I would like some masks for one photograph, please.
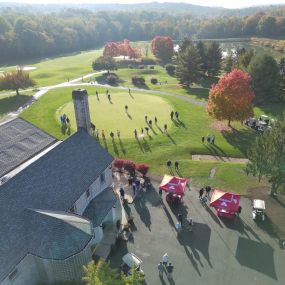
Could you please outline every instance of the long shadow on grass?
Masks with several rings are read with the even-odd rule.
[[[119,151],[116,143],[114,139],[112,139],[112,143],[114,151],[116,154],[117,156],[119,153]]]
[[[31,96],[23,95],[19,95],[17,96],[12,96],[1,99],[0,100],[0,117],[12,111],[14,111],[26,103],[32,98]]]
[[[119,138],[119,144],[121,149],[124,155],[126,152],[126,151],[122,142],[121,138]]]
[[[167,136],[174,145],[176,145],[176,142],[175,141],[169,133],[166,134]]]
[[[158,129],[162,134],[163,132],[159,125],[156,123],[156,125]]]
[[[209,144],[204,144],[204,145],[213,156],[228,156],[226,152],[224,152],[221,148],[214,144],[211,144],[207,143]]]
[[[140,141],[136,136],[136,140],[139,147],[142,152],[144,152],[144,150]]]
[[[226,141],[235,148],[239,150],[242,154],[246,155],[248,150],[248,148],[254,141],[255,138],[257,134],[258,133],[250,129],[246,129],[238,130],[234,129],[230,132],[222,132],[222,134]]]
[[[148,143],[145,139],[144,137],[142,141],[142,146],[145,152],[151,152],[151,149]]]

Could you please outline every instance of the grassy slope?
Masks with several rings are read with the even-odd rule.
[[[228,137],[222,137],[224,136],[216,132],[217,143],[217,147],[204,145],[200,142],[201,136],[212,132],[211,125],[212,120],[207,115],[203,108],[189,104],[175,98],[164,97],[174,109],[179,111],[182,121],[185,126],[173,126],[169,132],[170,136],[161,133],[158,129],[154,128],[158,135],[151,134],[151,138],[145,137],[145,140],[123,139],[120,141],[116,138],[114,143],[108,138],[105,144],[101,141],[102,145],[111,153],[117,157],[129,158],[139,162],[145,162],[151,164],[152,173],[161,175],[167,171],[165,163],[168,159],[177,160],[181,161],[181,174],[187,177],[192,177],[194,184],[199,185],[210,182],[212,186],[223,187],[227,189],[244,193],[248,187],[255,185],[255,181],[251,178],[246,177],[243,171],[243,165],[215,162],[197,162],[191,160],[191,154],[198,153],[202,153],[207,154],[212,153],[225,154],[235,156],[243,156],[242,153],[246,147],[248,136],[254,136],[254,133],[242,128],[240,131],[243,136],[246,132],[246,137],[237,141],[232,142]],[[23,112],[22,117],[30,121],[51,134],[61,139],[67,138],[61,132],[56,113],[59,107],[67,103],[71,100],[71,92],[72,88],[65,88],[51,91],[43,97],[36,103],[27,110]],[[216,168],[216,175],[212,180],[207,180],[210,174],[211,168]],[[138,92],[132,95],[136,98],[149,96],[153,98],[153,95],[142,94]],[[123,96],[121,91],[116,92],[112,90],[112,96],[115,102],[116,94]],[[94,86],[87,89],[90,94],[94,93]],[[99,93],[105,93],[105,88],[98,88]],[[108,115],[102,107],[101,112],[104,117]],[[117,108],[121,109],[119,103]]]

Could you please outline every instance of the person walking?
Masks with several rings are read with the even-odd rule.
[[[114,140],[114,134],[111,130],[110,135],[111,139]]]
[[[176,110],[175,115],[175,116],[178,121],[179,117],[179,114]]]
[[[215,135],[213,135],[212,138],[212,144],[215,144]]]
[[[206,186],[205,188],[206,194],[205,194],[209,199],[210,197],[211,187],[210,186]]]
[[[174,166],[175,164],[175,169],[178,170],[179,166],[179,162],[177,161],[175,161]]]
[[[120,188],[119,193],[120,191],[120,196],[123,202],[124,200],[125,192],[123,188]]]
[[[149,120],[149,126],[152,127],[152,120]]]
[[[201,140],[204,145],[205,138],[206,137],[202,136]]]
[[[162,258],[162,262],[165,267],[166,267],[169,261],[169,257],[167,253],[165,253]]]
[[[159,191],[160,201],[162,201],[162,189],[159,188]]]
[[[162,278],[163,277],[164,267],[163,263],[161,261],[158,265],[158,267],[159,277]]]
[[[156,115],[154,119],[155,120],[155,124],[157,124],[157,120],[158,122]]]
[[[172,110],[170,114],[171,120],[173,120],[174,112]]]
[[[99,137],[99,130],[97,128],[95,131],[95,138],[98,139]]]
[[[178,220],[180,223],[182,227],[183,220],[183,216],[180,212],[178,215]]]
[[[128,105],[125,105],[125,111],[128,112]]]
[[[201,188],[199,191],[199,199],[202,199],[202,197],[204,193],[204,188]]]
[[[167,124],[164,124],[164,131],[167,132]]]
[[[106,95],[108,96],[108,99],[111,103],[111,95],[110,94]]]
[[[117,130],[117,136],[120,140],[120,130]]]
[[[147,123],[148,119],[148,116],[146,114],[145,116],[145,120]]]
[[[98,100],[98,91],[96,89],[96,93],[95,93]]]
[[[211,137],[209,133],[207,136],[207,142],[210,143],[211,141]]]
[[[107,139],[105,137],[105,133],[103,129],[102,129],[101,133],[103,140]]]
[[[148,134],[149,131],[149,128],[147,127],[145,127],[145,129],[148,136],[149,132]]]
[[[167,275],[168,279],[172,279],[172,275],[174,267],[172,264],[173,263],[169,263],[166,267]]]

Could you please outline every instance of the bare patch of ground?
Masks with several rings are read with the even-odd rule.
[[[266,214],[267,220],[266,218],[264,226],[267,231],[270,231],[278,236],[281,240],[285,240],[285,195],[280,193],[279,193],[277,197],[273,197],[269,195],[270,189],[269,187],[259,187],[253,188],[248,190],[248,195],[250,199],[260,199],[265,201],[266,209]]]
[[[192,155],[192,160],[199,161],[203,160],[210,161],[218,161],[229,162],[242,163],[246,164],[248,161],[248,159],[240,158],[226,157],[222,156],[204,155]]]
[[[216,122],[212,123],[212,128],[213,128],[219,132],[231,132],[234,130],[230,127],[229,127],[226,121],[214,121]]]

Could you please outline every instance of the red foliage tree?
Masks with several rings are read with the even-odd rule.
[[[165,36],[157,36],[152,40],[151,45],[151,47],[152,51],[155,56],[163,61],[169,61],[170,59],[173,55],[174,47],[173,42],[171,37]]]
[[[241,70],[235,69],[233,71],[225,75],[221,78],[217,84],[212,85],[209,95],[208,103],[207,107],[207,111],[209,115],[219,120],[228,120],[228,124],[230,127],[231,121],[242,121],[253,115],[253,107],[252,103],[254,96],[251,86],[251,78],[249,74]]]
[[[122,159],[115,159],[113,162],[113,166],[116,167],[120,172],[123,167],[124,165],[124,160]]]
[[[146,175],[149,169],[149,165],[145,164],[139,164],[136,166],[136,170],[142,174],[144,176]]]
[[[136,167],[135,163],[133,161],[129,160],[124,160],[124,169],[130,173],[132,175],[134,174]]]
[[[104,48],[103,55],[105,57],[115,57],[120,55],[120,48],[118,43],[114,42],[110,42],[106,44]]]

